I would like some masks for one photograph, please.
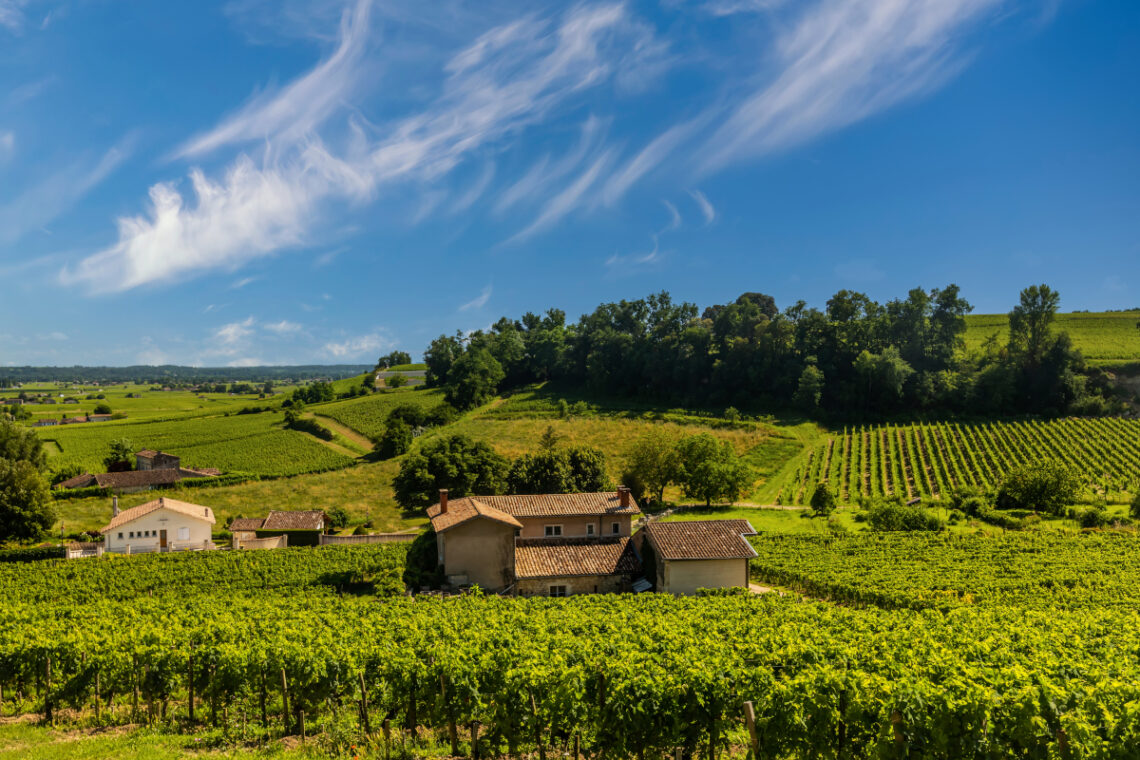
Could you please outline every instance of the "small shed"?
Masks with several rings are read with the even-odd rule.
[[[747,519],[732,520],[677,521],[673,522],[652,521],[643,529],[642,556],[647,574],[651,575],[659,592],[681,595],[691,595],[701,588],[714,588],[749,587],[749,561],[758,555],[744,536],[757,534]]]
[[[255,536],[260,539],[283,535],[288,536],[288,546],[319,546],[320,536],[328,524],[327,517],[323,511],[270,511],[260,527],[255,530]]]

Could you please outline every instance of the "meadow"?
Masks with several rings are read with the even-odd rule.
[[[1076,348],[1080,350],[1090,365],[1114,365],[1133,364],[1140,361],[1140,329],[1136,328],[1140,320],[1140,311],[1120,311],[1122,312],[1062,313],[1057,315],[1053,326],[1055,330],[1068,332]],[[1000,348],[1008,341],[1008,316],[1004,314],[988,315],[979,314],[966,316],[967,330],[965,337],[967,350],[980,350],[991,337]]]

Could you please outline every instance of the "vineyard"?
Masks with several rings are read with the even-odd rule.
[[[898,496],[937,499],[959,487],[995,488],[1010,470],[1027,463],[1049,459],[1062,460],[1080,474],[1089,493],[1120,502],[1140,488],[1140,421],[1115,418],[1072,418],[1060,420],[973,423],[941,422],[900,425],[875,425],[846,428],[842,434],[832,435],[804,455],[777,492],[775,503],[789,505],[807,504],[816,483],[825,481],[841,502],[853,503],[860,497]]]
[[[1057,314],[1053,326],[1054,330],[1067,332],[1072,340],[1074,345],[1091,365],[1118,365],[1136,362],[1140,354],[1140,332],[1135,327],[1140,318],[1140,311],[1121,311],[1117,312],[1068,313]],[[964,337],[968,351],[982,349],[986,341],[992,337],[1000,347],[1008,341],[1009,322],[1007,314],[985,315],[966,315],[967,332]]]
[[[442,402],[442,391],[407,391],[379,393],[371,396],[323,404],[311,408],[316,414],[329,417],[354,430],[368,437],[380,436],[384,430],[384,423],[390,410],[398,404],[412,403],[430,409]]]
[[[243,472],[266,476],[284,476],[337,469],[351,464],[354,460],[325,446],[306,434],[281,428],[282,416],[274,414],[249,414],[224,417],[190,418],[128,424],[87,424],[48,429],[41,433],[52,455],[48,466],[53,468],[75,464],[89,472],[101,472],[110,441],[120,438],[128,438],[136,449],[148,448],[166,451],[181,456],[183,467],[215,467],[227,472]]]
[[[999,537],[985,538],[947,534],[869,533],[820,536],[767,535],[752,540],[759,556],[752,564],[752,577],[760,582],[794,589],[811,596],[849,604],[872,605],[887,608],[1017,607],[1046,609],[1106,607],[1140,609],[1140,541],[1132,534],[1109,533],[1074,536],[1037,532],[1005,534]]]

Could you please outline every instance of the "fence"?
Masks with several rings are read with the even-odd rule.
[[[343,536],[323,534],[320,537],[320,545],[349,545],[382,544],[414,541],[419,534],[418,532],[392,533],[384,533]]]
[[[93,557],[98,557],[102,555],[104,551],[104,544],[96,542],[82,542],[69,544],[65,546],[64,555],[66,559],[73,559]]]
[[[234,549],[239,550],[263,550],[270,549],[287,548],[288,542],[288,537],[284,535],[270,537],[239,540],[234,542]]]
[[[201,541],[187,541],[171,542],[164,548],[157,543],[127,544],[123,547],[103,550],[107,552],[131,555],[160,552],[165,553],[172,552],[215,550],[216,546],[210,539]]]

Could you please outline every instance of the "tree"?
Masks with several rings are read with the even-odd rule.
[[[738,458],[729,441],[720,441],[707,432],[683,438],[677,445],[679,465],[678,479],[687,497],[703,499],[708,507],[714,498],[720,501],[735,501],[752,482],[752,475],[748,467]]]
[[[998,492],[995,506],[999,509],[1027,509],[1060,515],[1065,507],[1073,502],[1080,492],[1080,482],[1076,475],[1062,462],[1055,460],[1047,460],[1021,466],[1007,474]]]
[[[644,488],[656,504],[663,504],[663,492],[666,487],[677,480],[679,473],[679,462],[675,439],[658,426],[650,428],[632,444],[627,457],[628,462],[626,471],[630,476],[626,481],[635,481]],[[625,482],[632,488],[635,482]]]
[[[1032,366],[1037,364],[1045,353],[1050,333],[1050,327],[1055,317],[1060,301],[1059,294],[1046,285],[1031,286],[1021,291],[1019,304],[1009,314],[1010,335],[1009,340],[1009,348],[1011,353],[1025,357],[1027,363]]]
[[[384,369],[397,366],[411,364],[411,357],[409,352],[397,350],[379,358],[377,366]]]
[[[21,460],[30,462],[35,468],[42,470],[46,467],[47,457],[42,441],[33,430],[15,425],[6,421],[0,421],[0,458],[14,461]]]
[[[557,434],[552,425],[548,425],[541,438],[540,437],[539,448],[543,451],[551,451],[555,449],[561,437]]]
[[[0,457],[0,541],[36,539],[51,527],[56,518],[51,499],[48,485],[34,464],[27,460],[13,460]]]
[[[108,446],[108,453],[103,462],[105,469],[109,472],[123,471],[132,469],[130,461],[133,451],[132,443],[128,439],[122,438],[111,441]]]
[[[828,516],[833,512],[836,506],[836,500],[834,495],[824,482],[819,482],[812,494],[810,501],[810,505],[817,516]]]
[[[546,449],[533,454],[527,454],[519,457],[512,463],[507,475],[507,485],[510,493],[521,494],[598,492],[606,489],[605,456],[600,450],[588,447],[576,447],[568,449]]]
[[[797,407],[810,414],[818,411],[825,383],[824,373],[813,363],[809,363],[804,369],[800,376],[794,397],[794,401]]]
[[[901,399],[906,381],[914,374],[914,370],[901,356],[897,348],[889,345],[881,353],[873,354],[866,350],[862,351],[855,360],[854,369],[865,380],[864,397],[871,405],[885,409],[889,409]]]
[[[486,348],[471,348],[454,362],[450,369],[445,387],[445,400],[457,409],[463,411],[479,406],[489,401],[497,392],[499,384],[505,376],[503,368]]]
[[[394,481],[396,499],[403,507],[425,507],[435,502],[440,489],[448,489],[452,497],[460,497],[470,494],[495,495],[504,491],[508,461],[484,442],[476,442],[467,435],[458,434],[432,439],[405,457]]]
[[[109,404],[101,403],[94,406],[93,413],[100,415],[107,414],[112,414],[112,409]]]
[[[350,516],[346,509],[342,506],[338,505],[328,510],[326,514],[330,528],[337,530],[341,530],[345,528],[349,522]]]
[[[453,337],[442,335],[432,341],[428,348],[424,353],[424,361],[426,365],[425,383],[427,387],[441,387],[448,381],[451,368],[454,363],[464,352],[462,334],[458,333]]]
[[[1140,520],[1140,492],[1139,490],[1133,499],[1130,506],[1130,513],[1133,519]]]
[[[389,459],[404,454],[410,449],[413,439],[413,434],[411,428],[402,418],[390,418],[383,433],[376,442],[377,454],[383,459]]]
[[[405,386],[409,382],[407,376],[403,374],[397,373],[388,376],[384,378],[385,385],[389,388],[396,389]]]
[[[396,421],[401,421],[412,428],[424,427],[427,423],[428,414],[421,405],[409,402],[405,402],[392,406],[386,418],[387,425]]]

